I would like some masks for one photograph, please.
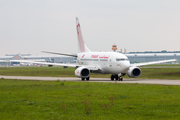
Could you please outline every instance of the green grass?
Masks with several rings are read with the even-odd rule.
[[[11,75],[18,76],[42,76],[59,77],[76,77],[74,73],[75,69],[74,68],[70,68],[64,69],[60,67],[0,67],[0,75]],[[136,79],[180,79],[180,68],[141,68],[142,72],[141,76]],[[108,74],[104,75],[100,74],[91,74],[91,77],[106,78],[110,78],[110,75]],[[126,75],[125,78],[128,78]]]
[[[142,73],[140,77],[138,78],[143,79],[179,79],[180,81],[180,68],[140,68],[142,69]]]
[[[60,77],[60,76],[67,77],[75,77],[74,73],[75,69],[76,68],[70,68],[64,69],[61,67],[0,67],[0,75],[8,75],[23,76],[45,76]]]
[[[180,90],[179,86],[152,85],[134,84],[124,84],[106,83],[78,82],[56,81],[52,82],[46,81],[33,81],[11,80],[0,79],[0,115],[2,120],[10,119],[17,120],[36,119],[34,120],[49,119],[59,120],[66,119],[71,119],[75,120],[84,119],[95,119],[99,120],[110,119],[157,119],[180,119],[180,95],[179,97]]]

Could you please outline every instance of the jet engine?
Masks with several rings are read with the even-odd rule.
[[[84,78],[88,78],[90,75],[90,70],[88,68],[84,67],[80,67],[75,70],[75,74],[77,77]]]
[[[137,67],[130,67],[127,73],[128,76],[131,77],[139,77],[141,74],[141,69]]]

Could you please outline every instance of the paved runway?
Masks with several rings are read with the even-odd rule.
[[[147,84],[157,84],[172,85],[180,85],[180,80],[168,80],[152,79],[125,79],[122,81],[111,81],[110,78],[90,78],[90,81],[86,81],[89,82],[107,82],[116,83],[114,82],[119,83],[132,83]],[[71,77],[42,77],[26,76],[4,76],[0,75],[0,78],[9,79],[14,79],[29,80],[38,80],[53,81],[59,80],[62,81],[66,80],[67,81],[81,81],[81,79],[79,78],[73,77],[75,78]]]

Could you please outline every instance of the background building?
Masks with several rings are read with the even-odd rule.
[[[144,53],[138,53],[140,54],[136,53],[136,54],[129,53],[127,54],[126,54],[129,59],[131,63],[148,62],[153,61],[165,60],[172,59],[177,59],[178,63],[180,60],[180,53],[146,53],[142,54]]]
[[[74,57],[66,57],[58,55],[38,55],[34,56],[29,54],[18,54],[14,55],[12,54],[10,55],[0,56],[0,65],[3,66],[18,66],[16,65],[22,66],[27,65],[27,66],[31,64],[22,64],[19,62],[10,62],[7,60],[28,60],[35,61],[44,62],[59,63],[76,63],[76,58]]]
[[[0,56],[0,66],[22,66],[37,65],[35,64],[25,64],[18,62],[10,62],[7,60],[28,60],[44,62],[59,63],[76,63],[77,58],[75,57],[69,57],[58,55],[38,55],[34,56],[30,54],[14,54],[16,55],[11,54],[7,54],[4,56]],[[152,52],[154,51],[136,52],[132,52],[126,53],[126,49],[125,48],[123,53],[121,48],[121,51],[116,51],[117,49],[117,45],[113,45],[112,48],[112,50],[116,52],[120,52],[124,54],[129,58],[131,64],[132,63],[146,62],[155,61],[164,60],[173,59],[177,59],[177,62],[173,62],[175,63],[179,63],[180,61],[180,51],[169,52],[164,50],[162,51]]]

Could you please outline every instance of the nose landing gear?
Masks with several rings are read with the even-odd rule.
[[[119,81],[123,81],[123,79],[121,76],[119,77],[118,78]]]

